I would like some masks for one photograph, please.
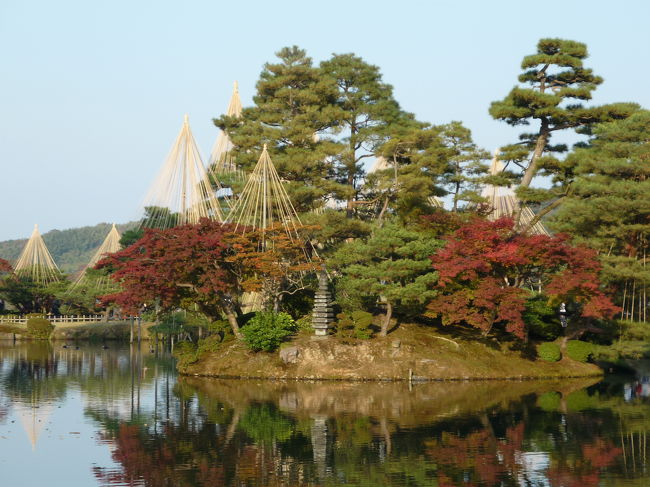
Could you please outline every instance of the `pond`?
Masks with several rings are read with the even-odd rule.
[[[622,377],[599,380],[530,381],[526,382],[364,383],[323,382],[315,383],[244,381],[177,377],[171,356],[149,350],[149,345],[135,346],[109,344],[109,349],[84,343],[74,345],[0,342],[0,477],[2,486],[319,486],[342,485],[365,486],[650,486],[647,433],[650,429],[650,385],[647,378]]]

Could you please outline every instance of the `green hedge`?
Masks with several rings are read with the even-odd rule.
[[[583,362],[588,362],[594,352],[594,348],[593,344],[586,342],[578,340],[571,340],[567,342],[566,351],[567,355],[572,359],[576,361]]]
[[[559,361],[561,357],[561,353],[559,345],[555,343],[551,342],[545,342],[537,345],[537,354],[540,359],[550,362],[554,362]]]
[[[29,318],[27,321],[26,326],[29,337],[40,339],[48,339],[55,328],[48,319],[41,318]]]

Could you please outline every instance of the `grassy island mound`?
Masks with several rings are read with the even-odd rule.
[[[596,365],[577,362],[567,358],[554,362],[527,358],[524,352],[512,350],[506,345],[493,340],[478,341],[442,335],[432,335],[430,329],[414,325],[402,326],[386,337],[369,340],[342,340],[333,336],[321,339],[302,334],[286,344],[276,353],[252,352],[242,343],[237,341],[225,342],[213,350],[190,356],[180,353],[178,367],[181,374],[198,376],[280,379],[338,380],[408,380],[409,376],[414,380],[520,379],[530,379],[597,376],[603,373]]]

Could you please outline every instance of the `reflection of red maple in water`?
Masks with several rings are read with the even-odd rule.
[[[453,487],[458,485],[458,481],[462,481],[464,486],[471,487],[482,485],[499,485],[504,478],[516,478],[518,467],[515,457],[516,452],[520,451],[524,435],[524,422],[507,429],[505,438],[497,439],[491,430],[486,428],[463,437],[444,434],[441,441],[428,444],[427,453],[438,465],[438,479],[439,487]],[[467,479],[464,475],[468,473],[472,473]]]
[[[224,472],[221,465],[210,465],[206,459],[200,459],[192,457],[193,449],[172,450],[169,445],[181,445],[180,442],[161,442],[157,441],[147,442],[147,433],[143,432],[139,426],[121,424],[115,439],[115,448],[111,457],[123,467],[118,471],[95,468],[94,472],[97,479],[105,485],[145,485],[151,487],[197,485],[202,486],[223,485],[224,479]],[[164,433],[176,436],[173,428],[167,426]]]
[[[549,468],[548,473],[548,477],[552,487],[594,487],[598,486],[602,471],[607,467],[613,464],[617,457],[621,455],[623,450],[613,445],[610,441],[598,438],[594,442],[582,445],[582,456],[574,459],[571,463],[564,462],[555,465]]]
[[[118,470],[94,468],[94,475],[102,485],[144,485],[148,487],[181,487],[190,486],[209,487],[225,485],[263,485],[271,487],[311,485],[315,484],[300,481],[287,483],[287,479],[274,475],[279,465],[285,465],[293,461],[289,458],[281,458],[277,452],[261,445],[232,445],[231,449],[222,450],[213,444],[208,444],[205,437],[189,434],[187,430],[168,425],[160,436],[153,436],[136,425],[121,424],[113,442],[115,447],[112,457],[122,467]],[[211,435],[211,441],[219,440]]]
[[[454,487],[460,484],[466,487],[491,486],[501,485],[504,480],[516,481],[523,465],[517,461],[517,453],[520,453],[524,438],[524,422],[507,429],[505,438],[497,439],[490,428],[486,428],[463,437],[444,434],[440,441],[433,441],[428,444],[427,453],[438,465],[438,487]],[[581,454],[567,461],[564,457],[550,466],[546,473],[552,487],[594,487],[598,486],[602,471],[613,463],[622,453],[622,449],[615,447],[609,440],[597,439],[581,446]]]

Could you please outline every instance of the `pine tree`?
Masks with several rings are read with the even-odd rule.
[[[481,201],[479,187],[488,171],[489,167],[484,161],[489,158],[489,153],[482,149],[478,148],[472,139],[471,131],[456,120],[440,127],[440,135],[444,149],[447,167],[444,174],[443,185],[452,197],[452,211],[458,211],[462,202],[475,204]]]
[[[408,120],[412,120],[412,115],[403,112],[393,97],[392,86],[383,82],[379,68],[366,62],[353,54],[334,54],[332,58],[321,63],[321,69],[324,75],[335,80],[338,87],[337,107],[343,112],[337,115],[339,119],[338,127],[345,149],[336,155],[337,169],[336,174],[338,182],[345,186],[345,190],[339,193],[339,198],[346,201],[347,215],[352,217],[359,190],[359,184],[364,174],[363,161],[374,154],[388,136],[390,127],[395,124],[403,124]]]
[[[541,39],[538,43],[536,53],[525,57],[521,65],[524,72],[519,75],[519,82],[530,87],[515,86],[503,100],[493,102],[489,110],[492,117],[514,126],[538,124],[534,132],[521,133],[519,142],[502,148],[501,159],[519,165],[522,170],[519,195],[526,201],[542,201],[567,195],[568,187],[564,178],[565,169],[554,154],[566,152],[569,148],[564,144],[551,145],[551,138],[554,133],[571,129],[583,134],[589,134],[595,124],[628,117],[637,107],[629,103],[619,103],[587,108],[583,103],[591,99],[592,93],[604,80],[582,64],[588,55],[586,44],[574,41],[559,39]],[[528,190],[534,177],[542,170],[547,174],[557,176],[560,188],[553,191]],[[551,211],[558,203],[545,211]]]
[[[381,326],[381,336],[386,336],[394,311],[399,312],[410,306],[417,305],[424,306],[436,293],[430,289],[437,279],[436,273],[431,271],[431,262],[429,257],[440,246],[440,241],[434,239],[428,234],[407,229],[398,224],[390,223],[377,230],[364,241],[358,240],[342,246],[329,263],[343,275],[337,286],[337,295],[346,294],[352,298],[380,300],[386,307]]]
[[[388,168],[374,172],[368,176],[368,184],[364,189],[370,197],[383,200],[379,214],[379,220],[389,207],[402,217],[412,217],[422,213],[430,213],[432,209],[442,204],[436,197],[451,194],[453,211],[457,211],[463,201],[477,203],[482,200],[477,190],[488,170],[488,165],[483,161],[490,156],[487,152],[478,148],[473,142],[470,130],[463,126],[461,122],[454,121],[449,124],[434,126],[412,124],[403,130],[394,130],[387,142],[381,148],[379,153],[385,160]]]
[[[341,149],[337,144],[323,135],[338,123],[340,110],[336,107],[337,87],[331,78],[324,76],[302,49],[295,46],[284,48],[276,53],[279,63],[266,63],[256,86],[257,92],[254,98],[255,105],[244,109],[241,118],[223,116],[214,120],[215,124],[228,133],[235,147],[233,154],[239,167],[250,170],[254,167],[265,143],[281,178],[288,181],[287,190],[294,205],[298,211],[307,211],[320,207],[337,186],[329,178],[332,174],[331,157]]]
[[[647,316],[647,289],[650,284],[650,266],[646,265],[650,252],[648,237],[650,233],[650,111],[643,110],[636,113],[627,119],[601,125],[594,130],[595,137],[589,147],[579,149],[567,158],[567,163],[574,167],[573,193],[551,219],[552,228],[572,235],[575,240],[598,250],[603,267],[602,277],[604,281],[617,288],[618,303],[624,307],[624,317],[643,319]]]
[[[364,195],[369,201],[376,202],[376,217],[381,222],[386,213],[394,213],[404,220],[431,211],[435,205],[435,197],[445,194],[441,186],[441,178],[446,168],[443,144],[440,135],[440,128],[422,124],[392,129],[389,139],[377,150],[383,164],[368,175],[363,190]]]

